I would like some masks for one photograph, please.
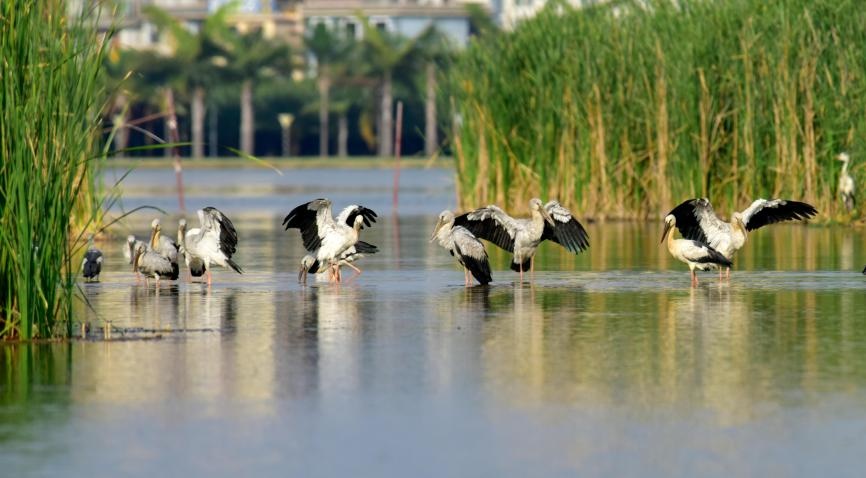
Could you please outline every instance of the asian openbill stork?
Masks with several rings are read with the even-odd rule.
[[[347,207],[334,219],[332,215],[330,200],[322,198],[314,200],[296,207],[284,218],[283,224],[286,230],[294,228],[300,230],[304,247],[319,264],[318,270],[329,267],[333,269],[332,275],[338,283],[341,279],[339,270],[341,255],[357,243],[360,231],[364,226],[368,227],[376,221],[377,213],[363,206],[351,205]],[[360,268],[351,267],[360,273]]]
[[[89,240],[89,245],[87,250],[84,255],[82,266],[83,276],[86,282],[95,281],[99,282],[99,277],[103,260],[103,253],[93,245],[93,236],[91,236]]]
[[[179,246],[174,240],[169,237],[162,235],[161,223],[159,219],[154,219],[151,224],[152,232],[152,236],[150,246],[153,250],[167,259],[171,263],[173,272],[169,279],[173,280],[177,280],[179,276],[179,267],[178,258]]]
[[[158,287],[160,279],[167,279],[176,280],[178,276],[178,270],[176,262],[173,264],[169,259],[158,251],[159,247],[159,235],[156,220],[152,225],[152,230],[149,244],[140,243],[140,242],[135,243],[135,248],[132,263],[134,272],[143,274],[147,285],[147,278],[154,277]]]
[[[211,265],[215,264],[226,268],[231,267],[236,273],[243,274],[243,269],[231,259],[237,249],[238,238],[236,230],[230,219],[214,207],[206,207],[197,211],[200,227],[191,229],[185,232],[183,243],[186,256],[191,273],[195,267],[197,272],[201,266],[206,273],[208,286],[212,284]]]
[[[511,269],[520,273],[520,279],[523,280],[523,272],[528,269],[534,274],[534,264],[533,257],[540,243],[548,239],[561,245],[576,255],[589,247],[588,235],[584,228],[573,216],[571,212],[556,201],[551,201],[544,205],[539,198],[532,198],[529,203],[531,218],[515,219],[493,204],[455,217],[455,225],[464,227],[479,238],[484,239],[513,254]]]
[[[854,208],[856,203],[855,198],[855,183],[853,178],[848,174],[848,170],[850,162],[850,157],[847,153],[843,152],[837,156],[837,160],[841,161],[843,164],[840,174],[838,185],[838,192],[840,195],[846,208],[849,212]]]
[[[677,218],[672,214],[665,216],[665,226],[661,242],[665,242],[667,238],[667,247],[671,255],[678,260],[685,263],[689,266],[692,286],[698,286],[698,280],[695,270],[707,270],[714,267],[731,266],[732,262],[719,252],[707,244],[697,240],[685,239],[674,239],[674,234],[673,230],[677,223]]]
[[[446,210],[440,214],[432,235],[430,241],[438,240],[439,244],[455,257],[464,270],[464,286],[471,286],[470,273],[482,286],[492,282],[491,271],[486,251],[483,245],[469,230],[462,226],[455,226],[455,215],[450,211]]]
[[[136,239],[134,235],[127,235],[126,242],[123,251],[124,256],[128,264],[133,265],[133,258],[138,245],[147,246],[144,242]]]
[[[204,262],[201,258],[193,256],[186,251],[186,243],[187,223],[185,219],[180,219],[178,223],[178,237],[179,251],[183,256],[189,272],[189,280],[193,277],[201,277],[206,271]],[[199,231],[201,229],[194,229],[195,231]]]
[[[671,211],[668,215],[676,218],[675,224],[684,238],[694,240],[708,245],[730,260],[733,256],[744,244],[749,232],[767,225],[789,220],[804,220],[816,216],[817,210],[812,206],[802,202],[780,199],[757,199],[747,208],[740,212],[734,212],[731,217],[731,222],[725,222],[716,215],[708,198],[686,200]],[[727,266],[727,276],[730,277],[730,266]]]
[[[338,268],[344,265],[353,269],[357,275],[361,275],[361,270],[352,263],[370,254],[378,253],[378,247],[360,240],[341,254],[336,264]],[[306,274],[317,274],[317,277],[325,277],[326,273],[328,280],[334,281],[337,279],[333,275],[333,268],[323,267],[316,257],[310,254],[306,254],[302,259],[298,278],[299,282],[306,283]]]

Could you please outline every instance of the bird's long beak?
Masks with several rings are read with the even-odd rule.
[[[665,225],[662,237],[660,243],[664,242],[664,241],[668,234],[671,228],[672,227],[670,223],[666,222],[665,221]]]
[[[307,267],[303,265],[301,265],[298,275],[298,282],[301,283],[306,283],[306,279]]]
[[[136,249],[134,254],[133,261],[133,272],[138,272],[138,262],[139,258],[141,255],[141,251]]]
[[[152,230],[150,240],[150,245],[152,249],[156,249],[157,247],[158,235],[158,227],[153,227]]]
[[[555,224],[553,219],[546,209],[544,207],[540,207],[540,212],[545,221],[546,221],[552,226],[556,225]]]
[[[437,222],[432,234],[429,242],[433,242],[435,239],[439,231],[443,226],[444,225],[442,219],[440,218]]]

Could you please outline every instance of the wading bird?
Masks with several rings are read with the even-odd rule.
[[[716,250],[705,243],[696,240],[684,239],[674,239],[674,234],[673,230],[677,223],[677,218],[672,214],[665,216],[665,226],[661,242],[665,242],[667,238],[667,247],[671,255],[678,260],[685,263],[689,266],[692,286],[698,286],[698,279],[695,270],[707,270],[714,267],[731,266],[732,262]]]
[[[554,200],[544,204],[537,197],[529,201],[531,217],[526,219],[515,219],[495,205],[484,207],[456,217],[455,224],[466,228],[478,238],[484,239],[513,254],[511,269],[520,273],[520,279],[523,280],[523,272],[528,269],[534,274],[534,264],[533,257],[540,243],[548,239],[561,245],[576,255],[589,247],[588,235],[583,227],[572,215],[570,211]]]
[[[148,278],[154,278],[158,287],[160,279],[176,279],[176,270],[168,259],[145,245],[140,243],[136,247],[133,258],[133,272],[140,273],[145,277],[146,286]]]
[[[322,265],[333,269],[332,273],[336,283],[341,280],[339,269],[341,255],[358,242],[359,232],[364,226],[368,227],[375,222],[377,216],[375,212],[363,206],[353,205],[346,207],[334,220],[331,210],[331,201],[327,199],[317,199],[295,207],[284,219],[283,224],[286,230],[294,228],[300,230],[304,247],[319,264],[318,270],[322,270]],[[361,270],[353,267],[359,274]]]
[[[855,196],[855,183],[853,178],[848,174],[848,170],[850,162],[850,158],[848,154],[843,152],[837,156],[837,160],[841,161],[843,164],[838,183],[838,191],[842,199],[847,211],[851,211],[856,205]]]
[[[211,265],[215,264],[226,268],[230,267],[239,274],[243,273],[241,267],[231,259],[236,251],[238,240],[236,231],[231,221],[217,209],[212,207],[206,207],[197,211],[200,227],[191,229],[185,233],[183,243],[188,265],[198,268],[198,261],[201,261],[202,266],[206,272],[208,285],[212,284]]]
[[[178,236],[179,252],[184,256],[184,261],[187,266],[190,281],[192,277],[201,277],[206,271],[204,262],[201,258],[193,256],[186,251],[186,243],[187,223],[185,219],[180,219],[178,225]],[[194,231],[199,231],[199,229],[194,229]]]
[[[169,237],[162,235],[161,223],[159,219],[154,219],[151,225],[152,231],[151,248],[156,252],[166,258],[172,264],[172,275],[168,278],[172,280],[177,280],[179,276],[179,269],[178,256],[179,246],[174,240]]]
[[[89,246],[84,255],[82,267],[84,277],[86,282],[93,281],[99,281],[99,277],[103,260],[103,253],[93,245],[93,238],[91,235],[89,242]]]
[[[471,286],[470,273],[482,285],[489,284],[492,280],[487,253],[482,243],[467,229],[461,226],[454,226],[456,216],[450,211],[446,210],[440,213],[438,221],[433,231],[430,241],[438,240],[439,244],[455,257],[464,270],[464,286]]]
[[[356,276],[361,274],[362,271],[352,263],[370,254],[378,253],[378,247],[360,240],[353,246],[352,246],[342,253],[336,264],[339,275],[339,267],[344,265],[350,267],[356,272]],[[328,266],[322,267],[318,260],[312,254],[306,254],[301,261],[301,267],[298,278],[299,282],[306,283],[306,274],[316,274],[317,279],[324,280],[335,281],[338,279],[333,276],[333,268]]]
[[[123,253],[127,263],[131,265],[133,262],[133,258],[138,245],[146,245],[143,241],[137,240],[134,235],[127,236],[125,245],[123,249]]]
[[[707,198],[685,200],[668,214],[676,218],[675,224],[684,238],[694,240],[708,245],[729,260],[744,244],[749,232],[767,225],[789,220],[805,220],[816,215],[818,210],[806,203],[781,199],[756,199],[747,209],[732,214],[730,223],[722,221],[715,213]],[[730,266],[727,266],[727,276],[730,277]]]

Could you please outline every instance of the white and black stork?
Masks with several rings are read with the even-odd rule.
[[[343,254],[358,243],[360,230],[365,226],[370,227],[376,220],[377,214],[370,209],[359,205],[351,205],[343,209],[335,220],[332,215],[330,199],[321,198],[296,206],[283,220],[284,229],[298,229],[301,234],[304,248],[318,263],[315,269],[319,271],[332,267],[332,276],[336,282],[340,282],[341,278],[339,269],[341,260],[344,260]],[[359,268],[352,266],[359,274]]]
[[[491,271],[487,254],[483,244],[467,229],[462,226],[455,226],[455,214],[447,210],[440,213],[437,223],[433,231],[430,241],[438,240],[438,243],[452,255],[464,269],[464,286],[471,286],[470,273],[482,286],[492,282]]]
[[[698,280],[695,270],[708,270],[712,268],[725,266],[730,267],[733,263],[719,252],[707,244],[698,240],[684,239],[675,239],[673,230],[676,226],[677,220],[674,215],[670,214],[665,217],[665,226],[662,237],[661,242],[665,242],[667,238],[667,248],[671,255],[678,260],[687,264],[690,270],[692,286],[698,286]]]
[[[791,220],[806,220],[817,215],[817,210],[807,203],[783,199],[757,199],[747,208],[740,212],[734,212],[731,217],[731,222],[725,222],[716,215],[708,198],[688,199],[676,207],[668,215],[675,217],[675,225],[684,238],[694,240],[708,245],[730,260],[739,249],[743,247],[749,232],[770,224]],[[727,275],[730,276],[730,266],[727,266]]]
[[[534,255],[540,243],[548,239],[563,246],[570,252],[577,254],[589,248],[589,239],[586,231],[569,210],[556,201],[551,201],[545,204],[538,198],[534,198],[529,201],[530,218],[515,219],[493,204],[455,217],[455,225],[464,227],[477,237],[488,241],[513,254],[511,269],[519,273],[522,282],[524,270],[534,274]]]
[[[197,272],[202,266],[206,272],[208,285],[212,284],[211,265],[215,264],[225,268],[230,268],[241,275],[244,270],[231,258],[237,251],[238,238],[236,230],[231,220],[215,207],[206,207],[197,211],[201,227],[191,229],[184,234],[183,246],[186,260],[188,265]]]

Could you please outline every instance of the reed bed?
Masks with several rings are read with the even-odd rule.
[[[75,287],[75,274],[80,270],[80,249],[85,239],[80,232],[86,230],[99,210],[95,195],[94,169],[97,165],[101,102],[105,97],[100,90],[100,73],[104,50],[96,30],[88,22],[93,22],[93,12],[67,17],[68,5],[65,0],[6,0],[0,7],[0,159],[0,315],[0,338],[40,339],[68,333],[71,326],[70,315]]]
[[[866,159],[862,139],[866,130],[866,14],[860,2],[841,0],[644,0],[615,2],[576,10],[556,0],[534,19],[521,23],[514,31],[477,38],[457,61],[451,77],[450,94],[458,116],[452,135],[461,207],[469,208],[493,202],[520,211],[531,197],[558,198],[585,216],[599,218],[656,218],[688,197],[710,197],[721,212],[741,208],[756,197],[780,196],[800,199],[815,204],[827,219],[849,220],[857,215],[844,213],[835,188],[841,164],[833,159],[841,150],[851,152],[856,180]]]

